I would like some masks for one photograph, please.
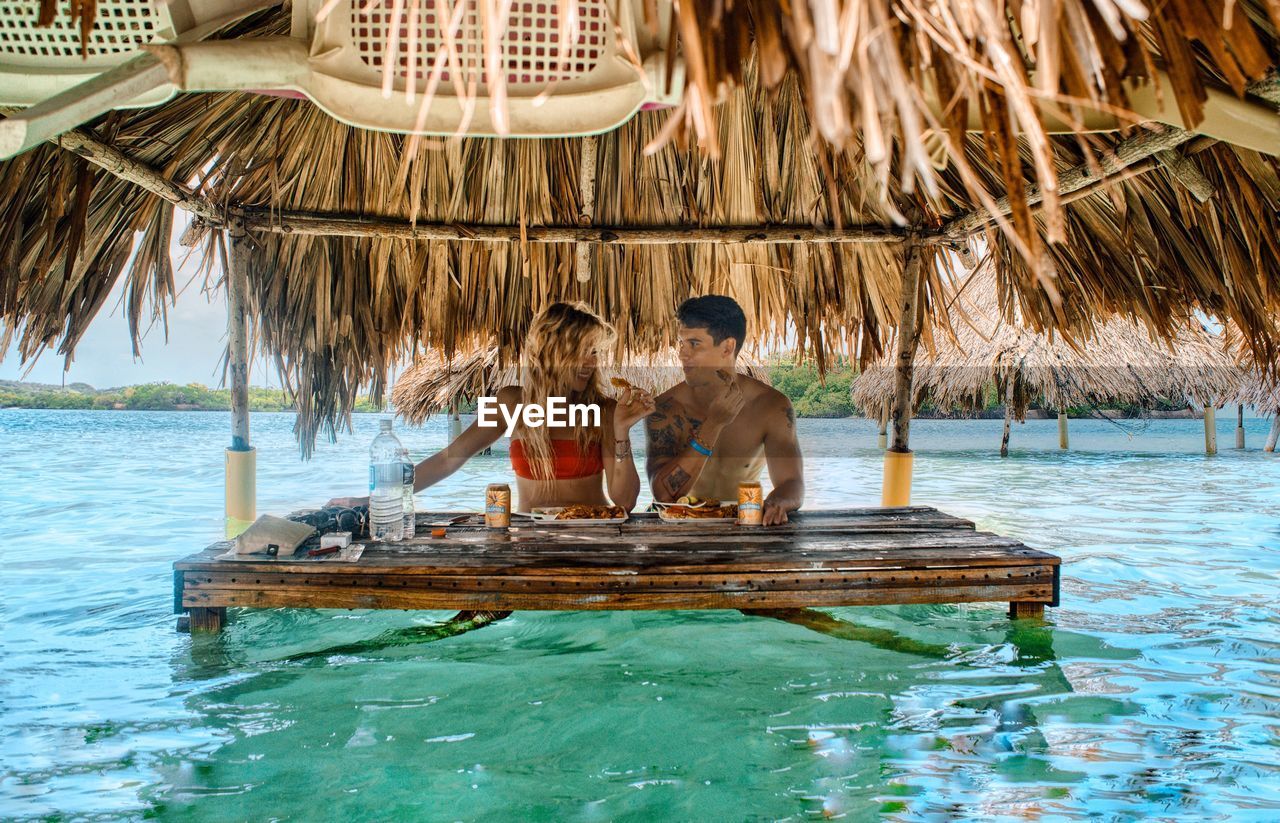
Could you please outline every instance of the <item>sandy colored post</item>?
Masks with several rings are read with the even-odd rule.
[[[1065,450],[1069,449],[1069,441],[1068,418],[1065,411],[1058,411],[1058,423],[1059,443],[1060,449]]]
[[[226,274],[227,291],[229,368],[231,380],[232,441],[225,454],[225,533],[228,538],[237,536],[256,519],[256,456],[254,448],[250,445],[248,387],[248,328],[246,308],[247,274],[250,249],[248,238],[241,234],[230,238],[231,251]]]
[[[879,420],[879,430],[877,444],[878,448],[882,450],[886,449],[888,444],[887,434],[890,411],[890,407],[887,403],[883,408]]]
[[[1205,407],[1204,414],[1205,444],[1205,451],[1206,455],[1214,455],[1217,453],[1216,434],[1216,409],[1211,405]]]
[[[890,447],[885,453],[884,474],[882,484],[882,506],[909,506],[913,460],[909,445],[909,427],[912,410],[914,366],[914,358],[920,337],[918,304],[923,253],[921,245],[914,240],[907,245],[900,292],[900,310],[897,334],[897,353],[895,367],[895,389],[891,414],[892,434]]]
[[[1237,426],[1235,434],[1235,449],[1242,450],[1246,448],[1245,437],[1245,433],[1243,425],[1243,416],[1244,408],[1243,404],[1238,404],[1237,415]]]
[[[228,448],[225,452],[225,532],[228,539],[237,536],[256,520],[256,450],[252,448],[245,450],[239,450]]]
[[[882,485],[882,507],[908,506],[910,502],[914,455],[911,451],[899,452],[887,450],[884,455],[884,465]]]
[[[456,404],[450,408],[449,429],[449,442],[452,442],[460,436],[462,429],[460,417]]]
[[[1277,409],[1274,414],[1270,431],[1265,443],[1264,451],[1269,452],[1274,452],[1280,439],[1280,409]]]

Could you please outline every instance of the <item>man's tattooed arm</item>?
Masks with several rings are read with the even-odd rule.
[[[655,498],[661,501],[672,501],[687,493],[705,464],[706,458],[688,445],[696,427],[683,413],[683,409],[671,398],[659,399],[655,412],[646,421],[647,454],[646,471]]]
[[[655,412],[648,417],[646,422],[650,475],[664,463],[680,454],[688,444],[687,423],[670,398],[658,402]]]

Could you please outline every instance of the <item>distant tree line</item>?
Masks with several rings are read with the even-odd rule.
[[[166,410],[224,411],[230,409],[230,389],[210,389],[199,383],[181,385],[165,382],[99,390],[81,382],[64,387],[0,380],[0,408]],[[823,376],[812,362],[797,363],[790,357],[780,355],[767,363],[769,383],[790,398],[799,418],[841,418],[860,414],[851,399],[851,385],[858,373],[856,366],[844,357],[829,363]],[[984,393],[984,408],[976,413],[957,408],[941,409],[927,398],[918,411],[920,417],[947,417],[1002,416],[1003,405],[995,385],[989,385]],[[250,410],[257,412],[293,411],[293,406],[284,390],[251,387],[249,391]],[[1149,405],[1127,404],[1107,404],[1108,413],[1129,417],[1139,417],[1152,410],[1169,411],[1185,408],[1185,404],[1156,400]],[[363,395],[357,400],[356,412],[378,412],[382,410]],[[1070,416],[1083,417],[1092,415],[1098,409],[1084,406],[1067,409]],[[1032,407],[1043,407],[1043,403],[1033,403]]]
[[[14,407],[35,409],[130,410],[157,410],[224,411],[230,409],[230,389],[212,389],[197,383],[182,385],[162,382],[100,390],[79,382],[65,388],[5,381],[0,384],[0,408]],[[281,389],[249,387],[250,411],[261,412],[293,411],[293,406],[286,393]],[[357,400],[356,411],[376,412],[381,410],[365,396]]]
[[[793,357],[785,354],[768,362],[768,376],[771,384],[790,399],[799,417],[834,418],[858,415],[860,411],[851,401],[851,384],[859,373],[856,365],[844,357],[827,364],[825,379],[812,362],[796,363]],[[1003,402],[994,382],[984,388],[982,409],[973,411],[958,407],[941,408],[930,398],[925,398],[916,416],[939,418],[1003,417]],[[1147,405],[1108,403],[1103,407],[1110,415],[1136,418],[1153,411],[1175,411],[1186,408],[1186,403],[1177,403],[1157,398]],[[1066,410],[1071,417],[1090,417],[1100,407],[1080,406]],[[1041,399],[1031,404],[1033,408],[1046,408]]]

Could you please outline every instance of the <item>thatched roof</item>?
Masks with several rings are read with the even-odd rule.
[[[1270,378],[1260,371],[1255,370],[1246,377],[1234,402],[1252,406],[1264,413],[1280,414],[1280,379]]]
[[[392,393],[392,401],[397,413],[413,425],[419,425],[435,413],[471,403],[481,396],[493,396],[504,386],[519,383],[518,366],[511,362],[501,362],[498,350],[490,348],[451,360],[435,353],[428,353],[398,379]],[[683,379],[680,363],[672,349],[652,355],[629,358],[620,365],[605,368],[606,374],[619,376],[656,395]],[[738,361],[738,371],[768,383],[768,370],[758,359],[744,355]]]
[[[1135,316],[1157,336],[1175,337],[1193,307],[1238,324],[1263,363],[1280,347],[1280,176],[1275,158],[1169,130],[1049,136],[1023,105],[1046,95],[1123,105],[1128,93],[1119,79],[1145,77],[1158,56],[1174,80],[1166,91],[1193,123],[1206,87],[1243,90],[1278,61],[1275,23],[1260,0],[1234,2],[1228,29],[1219,3],[1162,3],[1143,23],[1109,0],[1045,0],[1037,38],[1027,30],[1029,4],[1013,4],[1007,19],[986,19],[997,3],[915,4],[872,0],[835,6],[740,4],[727,9],[681,3],[680,32],[694,89],[676,115],[700,126],[704,147],[672,141],[670,112],[643,112],[621,128],[596,138],[595,200],[586,280],[575,278],[575,237],[539,238],[539,227],[581,225],[583,139],[422,141],[410,150],[403,136],[343,126],[306,101],[246,93],[184,94],[157,108],[114,112],[63,139],[92,164],[49,143],[0,165],[0,349],[15,337],[24,362],[52,345],[69,358],[116,281],[125,276],[129,316],[136,326],[153,312],[162,317],[176,290],[167,250],[176,199],[203,216],[186,238],[217,260],[222,226],[250,234],[249,300],[257,341],[298,397],[300,438],[306,450],[321,426],[335,432],[364,384],[380,394],[388,369],[424,348],[460,355],[494,346],[513,354],[535,312],[554,300],[584,300],[618,327],[620,351],[647,352],[670,346],[674,307],[689,295],[716,292],[738,297],[759,340],[791,335],[819,359],[837,351],[874,358],[894,321],[907,235],[924,246],[927,295],[939,295],[947,248],[994,249],[1002,309],[1018,304],[1022,323],[1084,340],[1113,311]],[[740,241],[773,227],[820,226],[819,242],[683,242],[685,228],[733,227]],[[288,12],[273,10],[223,32],[229,38],[288,33]],[[112,164],[138,174],[138,166],[174,183],[168,201],[100,170]],[[925,155],[925,88],[954,101]],[[1089,181],[1088,169],[1124,169],[1136,175],[1104,188]],[[1138,150],[1149,137],[1182,153],[1166,164]],[[1213,189],[1204,204],[1186,193],[1187,166]],[[707,130],[707,102],[725,77],[735,80]],[[1005,229],[985,227],[973,212],[987,208],[1012,216]],[[986,125],[986,133],[961,129],[960,111]],[[1041,181],[1044,204],[1023,189],[1023,179]],[[633,230],[666,227],[641,244]],[[350,217],[342,225],[314,215]]]
[[[1237,329],[1227,327],[1228,350],[1243,364],[1245,371],[1238,392],[1231,402],[1252,406],[1265,414],[1274,413],[1280,415],[1280,374],[1272,363],[1269,367],[1252,359]]]
[[[1172,341],[1160,341],[1146,328],[1128,319],[1113,319],[1100,324],[1092,337],[1075,344],[1054,336],[1029,330],[1000,311],[997,298],[997,281],[989,261],[956,285],[950,312],[952,329],[935,328],[933,351],[921,350],[916,359],[913,386],[914,406],[928,397],[944,408],[957,406],[971,410],[983,407],[987,386],[994,384],[1003,400],[1012,388],[1014,416],[1023,420],[1029,403],[1041,397],[1047,406],[1055,409],[1110,402],[1145,404],[1160,398],[1196,405],[1221,404],[1238,390],[1244,373],[1218,336],[1209,334],[1197,321],[1189,320]],[[878,415],[893,401],[894,371],[891,358],[885,358],[866,368],[852,383],[853,402],[869,414]]]

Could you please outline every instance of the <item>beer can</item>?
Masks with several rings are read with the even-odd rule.
[[[759,482],[746,482],[739,484],[738,497],[738,525],[757,526],[762,525],[763,513],[763,496],[762,487]]]
[[[493,529],[509,529],[511,518],[511,491],[509,485],[495,483],[488,486],[486,490],[484,515],[486,527]]]

